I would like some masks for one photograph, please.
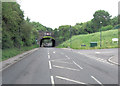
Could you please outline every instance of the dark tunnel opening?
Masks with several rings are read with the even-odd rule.
[[[42,38],[40,41],[40,47],[55,47],[55,40],[51,38]]]

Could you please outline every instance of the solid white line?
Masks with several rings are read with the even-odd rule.
[[[50,55],[48,55],[48,59],[50,59]]]
[[[102,84],[102,83],[93,76],[90,77],[93,78],[97,83]]]
[[[54,84],[54,80],[53,76],[51,76],[51,80],[52,86],[54,86],[55,82]]]
[[[72,63],[61,61],[57,61],[53,60],[53,62],[65,63],[70,64],[74,64]]]
[[[73,63],[81,69],[84,69],[82,67],[75,62],[73,60]]]
[[[61,61],[62,60],[69,60],[67,59],[55,59],[50,61],[54,61],[59,60]]]
[[[87,84],[79,81],[78,81],[70,79],[64,77],[58,76],[55,77],[57,78],[69,81],[74,82],[80,84]]]
[[[53,65],[53,67],[64,69],[67,69],[75,71],[79,71],[81,70],[71,68],[59,66]]]
[[[49,60],[49,68],[52,69],[51,62]]]

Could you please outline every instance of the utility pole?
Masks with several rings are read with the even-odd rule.
[[[102,32],[101,28],[100,26],[100,48],[102,47]],[[102,21],[101,23],[100,21],[100,25],[101,27]]]
[[[70,31],[69,29],[70,33],[70,49],[71,47],[71,24],[70,27]]]

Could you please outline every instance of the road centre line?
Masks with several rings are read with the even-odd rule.
[[[78,81],[70,79],[64,77],[58,76],[55,77],[57,78],[69,81],[80,84],[87,84],[79,81]]]
[[[54,79],[52,75],[51,78],[51,82],[52,86],[55,86],[54,83],[55,85],[54,80]]]
[[[49,63],[49,69],[52,69],[52,66],[50,60]]]
[[[57,52],[53,51],[54,54]]]
[[[99,84],[101,84],[101,86],[103,86],[102,83],[97,79],[93,76],[90,77],[92,78]]]
[[[79,71],[81,70],[71,68],[59,66],[53,65],[53,67],[64,69],[67,69],[75,71]]]
[[[50,55],[48,55],[48,59],[50,59]]]
[[[81,69],[84,69],[82,67],[75,62],[73,61],[74,64]]]

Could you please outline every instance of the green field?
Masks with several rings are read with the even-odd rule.
[[[72,38],[64,42],[58,46],[56,47],[59,48],[68,48],[69,47],[75,49],[100,49],[100,36],[100,32],[95,32],[97,33],[88,34],[84,34],[80,35],[72,36]],[[118,47],[118,43],[117,42],[113,43],[112,40],[112,38],[118,38],[118,29],[113,29],[115,30],[102,31],[102,47],[101,48],[117,48]],[[97,42],[97,46],[95,47],[90,47],[90,42]],[[80,46],[82,45],[87,45],[85,46]]]
[[[39,46],[37,45],[32,45],[34,46],[25,47],[21,47],[21,49],[16,48],[6,49],[2,50],[2,60],[5,60],[17,55],[29,50],[34,49],[32,48],[37,48]],[[0,58],[0,60],[1,60],[1,59]]]

